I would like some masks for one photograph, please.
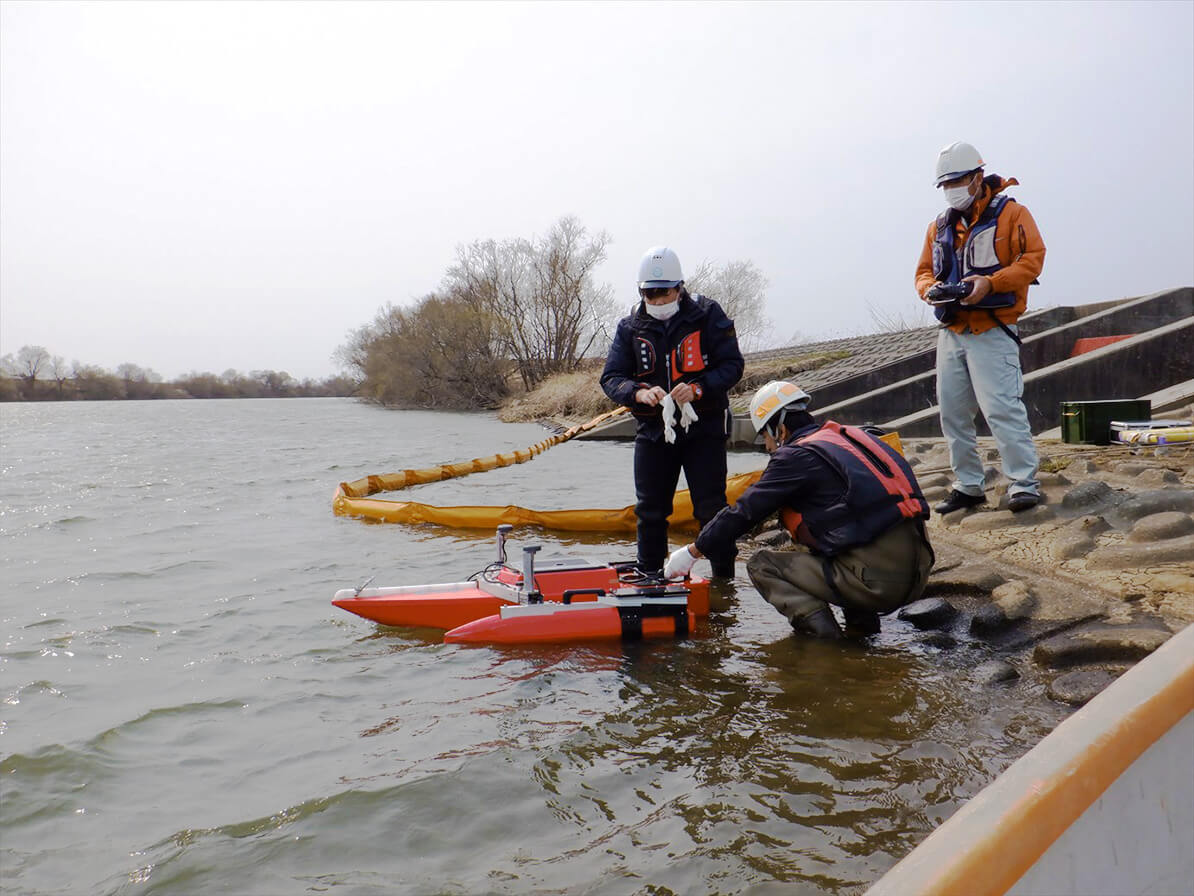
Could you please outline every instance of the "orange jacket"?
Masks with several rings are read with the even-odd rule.
[[[995,253],[1003,267],[989,277],[992,292],[1013,292],[1017,300],[1013,307],[994,309],[995,316],[1005,324],[1012,324],[1026,311],[1028,287],[1042,272],[1046,248],[1034,219],[1026,208],[1018,202],[1007,202],[996,221]],[[996,174],[984,178],[982,191],[964,215],[960,216],[955,228],[955,245],[961,245],[982,212],[996,195],[1007,188],[1019,184],[1015,178],[1004,179]],[[923,298],[927,290],[936,282],[933,271],[932,249],[936,234],[936,220],[930,222],[916,270],[915,281],[917,293]],[[962,333],[967,328],[976,335],[998,326],[987,309],[968,309],[963,305],[949,329]]]

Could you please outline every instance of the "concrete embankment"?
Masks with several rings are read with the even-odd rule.
[[[1047,432],[1061,422],[1061,403],[1110,399],[1151,398],[1153,414],[1168,413],[1194,400],[1194,353],[1189,350],[1194,327],[1194,287],[1186,286],[1130,299],[1040,310],[1024,315],[1019,323],[1025,402],[1033,432]],[[939,436],[940,431],[935,382],[936,326],[898,332],[874,334],[750,354],[746,371],[763,364],[776,371],[776,377],[794,380],[814,396],[814,413],[846,423],[872,422],[900,432],[902,438]],[[754,434],[743,415],[750,391],[732,399],[737,414],[733,441],[736,446],[750,445]],[[588,436],[592,438],[625,438],[633,436],[633,421],[626,420]],[[802,359],[834,357],[830,363],[802,363]]]

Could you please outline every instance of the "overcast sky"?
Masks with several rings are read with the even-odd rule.
[[[437,287],[459,243],[539,235],[567,214],[614,240],[599,275],[629,308],[639,256],[651,245],[670,244],[686,266],[748,258],[770,279],[767,309],[778,343],[798,332],[810,339],[874,331],[876,314],[920,320],[912,276],[926,226],[943,204],[931,181],[938,150],[957,138],[975,143],[993,172],[1021,180],[1011,193],[1033,212],[1049,249],[1041,284],[1029,296],[1033,307],[1102,301],[1194,283],[1194,3],[747,3],[25,2],[0,3],[0,355],[34,343],[68,359],[110,368],[129,361],[171,378],[186,372],[273,369],[319,379],[335,371],[331,353],[386,303],[408,304]]]

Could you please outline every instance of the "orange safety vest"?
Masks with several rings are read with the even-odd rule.
[[[816,453],[841,475],[844,485],[841,501],[831,507],[797,510],[788,506],[781,510],[781,522],[795,540],[825,554],[831,555],[871,542],[903,519],[928,519],[929,509],[910,466],[897,450],[860,428],[827,421],[819,429],[794,443]]]

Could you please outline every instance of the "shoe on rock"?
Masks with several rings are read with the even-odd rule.
[[[960,509],[975,507],[986,503],[985,495],[974,496],[959,491],[955,489],[941,502],[934,506],[934,510],[939,514],[947,514]]]

